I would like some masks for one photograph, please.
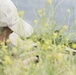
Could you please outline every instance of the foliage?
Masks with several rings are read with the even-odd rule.
[[[4,45],[4,43],[0,42],[0,75],[75,75],[76,73],[76,56],[74,56],[72,52],[68,53],[65,50],[66,47],[70,47],[74,49],[76,48],[76,45],[73,41],[73,43],[69,42],[71,38],[70,36],[74,35],[75,36],[76,34],[67,34],[67,32],[69,29],[70,28],[66,25],[64,25],[57,30],[56,27],[58,26],[56,21],[55,20],[55,12],[56,14],[55,10],[51,10],[56,8],[53,7],[53,1],[51,0],[47,0],[47,7],[51,7],[48,9],[52,8],[51,9],[50,11],[46,9],[40,9],[36,11],[36,13],[38,17],[35,21],[34,19],[34,24],[36,25],[35,27],[35,31],[33,35],[29,38],[25,40],[24,39],[24,43],[21,43],[21,40],[18,40],[18,42],[19,42],[17,46],[11,46],[10,41],[11,40],[7,40],[8,46]],[[21,62],[24,60],[33,56],[39,56],[39,62],[37,63],[33,63],[31,61],[29,65],[25,65]],[[24,12],[20,12],[19,15],[23,17]],[[47,16],[47,12],[50,12],[51,11],[50,17]],[[70,11],[68,8],[68,13],[70,13]],[[32,45],[36,43],[38,45],[34,46],[36,45]],[[69,44],[71,43],[71,45]]]

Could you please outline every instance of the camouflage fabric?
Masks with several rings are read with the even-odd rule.
[[[1,34],[2,33],[4,28],[2,27],[0,27],[0,36]]]

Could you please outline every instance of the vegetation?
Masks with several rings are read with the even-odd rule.
[[[61,26],[59,29],[57,29],[58,25],[57,21],[55,19],[55,12],[56,14],[55,10],[56,6],[54,8],[52,0],[47,0],[46,7],[49,9],[43,8],[39,10],[36,10],[36,14],[37,18],[38,19],[34,20],[35,30],[34,34],[29,38],[25,40],[24,39],[24,43],[20,40],[18,40],[18,45],[16,46],[15,47],[10,45],[10,40],[7,40],[7,46],[3,44],[5,43],[0,42],[0,75],[75,75],[76,73],[76,56],[75,54],[74,56],[72,51],[69,51],[69,52],[65,50],[67,46],[68,47],[69,47],[73,49],[76,49],[76,45],[73,41],[73,44],[70,40],[72,35],[73,36],[75,37],[76,35],[75,33],[67,33],[69,29],[70,28],[66,25]],[[33,56],[39,56],[39,62],[37,63],[31,62],[27,65],[22,63],[22,61],[28,58],[29,58]],[[23,11],[19,13],[20,16],[24,15],[23,14]],[[69,8],[67,12],[68,14],[69,15],[70,15],[70,11]],[[48,13],[49,11],[49,16],[47,15]],[[33,44],[37,44],[35,45],[33,47]],[[47,10],[50,9],[52,10]],[[50,13],[51,11],[51,15]]]

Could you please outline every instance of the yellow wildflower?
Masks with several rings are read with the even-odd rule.
[[[37,20],[33,20],[35,21],[33,22],[37,24],[39,22]]]
[[[5,51],[6,51],[8,47],[6,46],[2,46],[2,50]]]
[[[28,51],[32,50],[33,46],[35,43],[34,44],[33,40],[29,39],[25,41],[23,46],[26,51],[27,48]]]
[[[2,46],[2,49],[5,54],[7,54],[7,46]]]
[[[67,12],[70,13],[70,9],[67,9]]]
[[[62,50],[61,45],[56,46],[58,47],[58,50]]]
[[[17,54],[18,52],[17,48],[15,47],[13,47],[12,50],[14,54]]]
[[[41,8],[40,10],[38,10],[39,13],[43,13],[42,12]]]
[[[67,29],[68,31],[68,26],[66,25],[64,25],[60,31],[61,34],[65,32]]]
[[[0,42],[0,45],[4,46],[6,45],[2,42]]]
[[[45,13],[45,8],[38,10],[38,12],[40,16],[40,17],[45,16],[46,12]]]
[[[3,46],[4,49],[7,49],[7,46]]]
[[[43,50],[48,50],[47,45],[45,44],[43,44],[42,47]]]
[[[38,41],[37,40],[37,45],[40,46],[42,44]]]
[[[57,58],[60,58],[64,55],[62,53],[58,53],[56,54]]]
[[[6,43],[10,43],[10,40],[8,39],[7,38]]]
[[[47,27],[50,25],[46,24],[43,26]]]
[[[18,13],[20,17],[23,17],[25,13],[23,12],[25,11],[19,11]]]
[[[42,46],[43,50],[47,50],[53,48],[51,47],[52,41],[53,40],[46,40]]]
[[[22,45],[23,41],[22,39],[18,38],[16,44],[18,45],[16,46]]]
[[[74,49],[76,49],[76,44],[74,42],[72,45],[73,50]]]
[[[47,49],[52,49],[52,47],[51,46],[47,46]]]
[[[21,63],[22,61],[23,60],[19,59],[18,62]]]
[[[58,36],[58,33],[56,32],[53,34],[55,40]]]
[[[5,56],[5,61],[2,63],[7,64],[11,64],[9,65],[13,64],[13,62],[11,58],[9,56]]]
[[[52,4],[52,0],[48,0],[46,1],[50,4]]]
[[[47,57],[47,58],[51,58],[52,56],[52,54],[48,54]]]
[[[61,53],[57,53],[56,52],[55,57],[58,62],[61,62],[63,59],[63,55],[65,55]]]
[[[46,40],[45,43],[46,45],[50,45],[52,42],[52,40],[50,39]]]
[[[58,46],[58,50],[65,50],[65,46],[63,45],[58,45],[57,48]]]

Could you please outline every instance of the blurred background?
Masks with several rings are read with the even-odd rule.
[[[55,15],[56,13],[55,18],[59,23],[62,19],[63,21],[66,16],[68,17],[66,18],[69,18],[69,24],[66,19],[63,23],[64,24],[65,24],[69,25],[73,27],[74,24],[75,26],[75,20],[76,22],[75,18],[76,20],[76,0],[52,0],[54,1],[53,4],[55,7],[56,5],[56,11]],[[28,23],[32,24],[33,20],[36,19],[35,10],[37,10],[38,8],[38,10],[42,8],[45,8],[46,6],[46,0],[11,0],[14,2],[18,9],[18,11],[24,11],[25,13],[24,18]],[[70,16],[69,17],[66,15],[68,15],[67,11],[70,12]]]

